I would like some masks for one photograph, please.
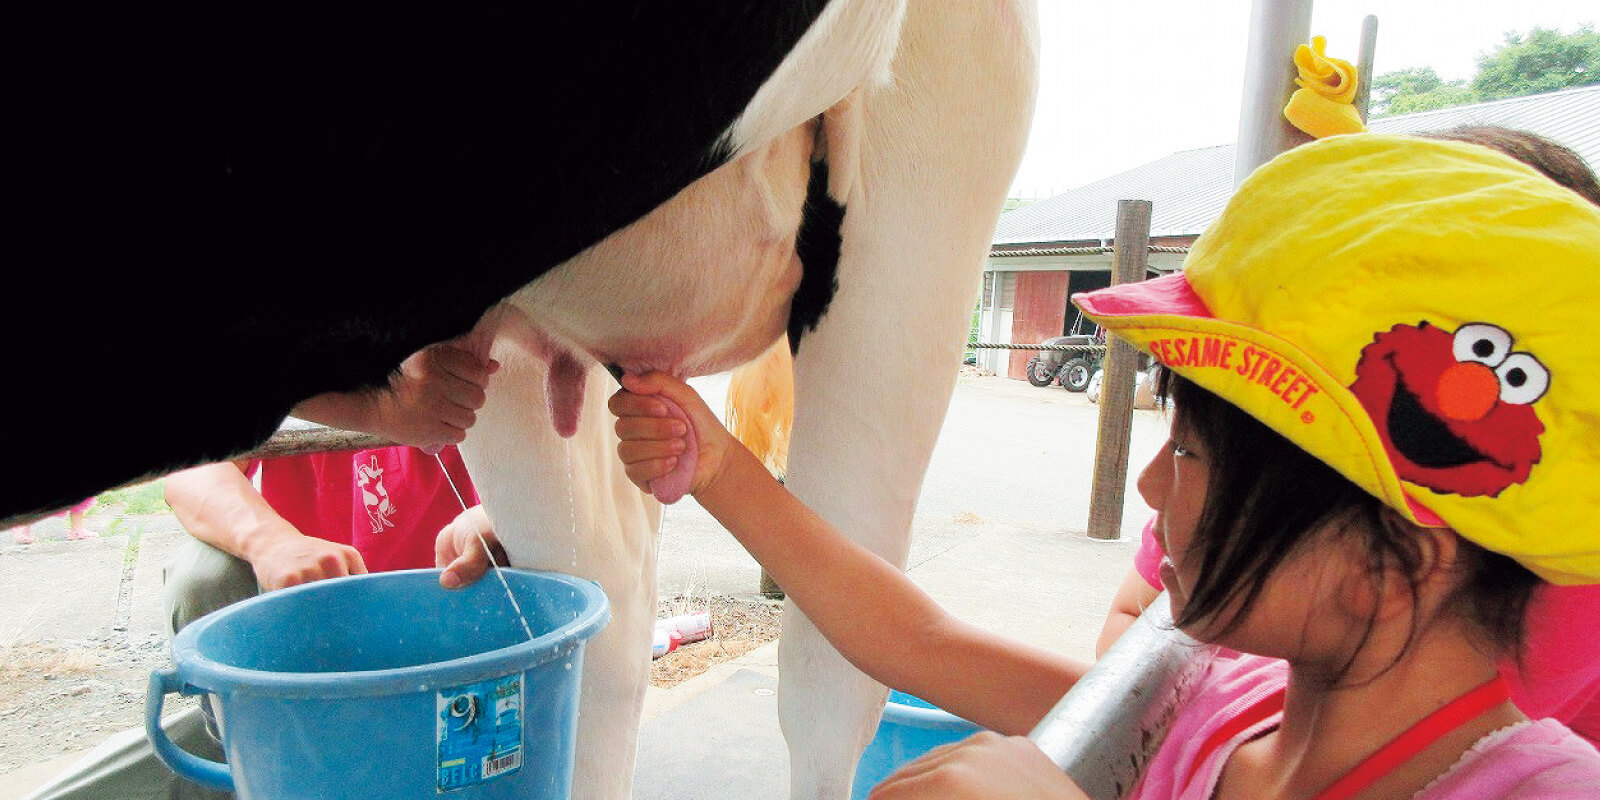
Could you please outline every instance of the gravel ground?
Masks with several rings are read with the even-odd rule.
[[[38,613],[0,621],[0,774],[92,747],[117,731],[143,726],[146,688],[150,673],[169,664],[168,642],[161,632],[120,630],[41,630],[52,614]],[[670,687],[778,637],[781,603],[743,598],[703,596],[663,598],[658,604],[660,618],[710,609],[715,634],[705,641],[687,644],[652,663],[652,682],[657,687]],[[122,517],[110,512],[90,516],[90,530],[102,533],[138,524],[167,530],[176,520]],[[76,544],[62,541],[57,521],[48,520],[34,527],[40,543],[25,547],[70,548]],[[168,695],[165,711],[171,714],[196,700]],[[26,554],[22,546],[10,547],[7,551]],[[38,597],[36,603],[50,602],[49,598]]]
[[[0,774],[63,754],[92,747],[116,731],[143,725],[145,688],[150,672],[168,664],[167,646],[161,633],[133,636],[121,631],[82,640],[20,643],[0,648]],[[172,703],[194,701],[169,697],[169,712],[180,708]]]
[[[782,602],[713,596],[692,599],[684,598],[664,598],[658,601],[658,619],[710,610],[713,635],[705,640],[686,644],[654,661],[651,670],[651,686],[669,688],[704,672],[713,665],[736,658],[779,637]]]

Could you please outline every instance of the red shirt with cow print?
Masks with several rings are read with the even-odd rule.
[[[396,446],[339,453],[325,453],[277,458],[251,464],[252,474],[259,464],[261,493],[271,506],[302,533],[357,548],[370,572],[434,567],[434,543],[437,533],[464,509],[441,468],[441,462],[469,506],[480,502],[457,449],[451,445],[437,458],[413,447]]]

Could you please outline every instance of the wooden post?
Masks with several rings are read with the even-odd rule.
[[[785,593],[783,589],[767,571],[764,567],[760,571],[759,588],[759,593],[764,597],[775,600],[780,600],[785,599]]]
[[[1127,478],[1138,352],[1131,344],[1117,337],[1108,337],[1107,358],[1102,379],[1096,455],[1087,535],[1093,539],[1114,540],[1120,537],[1125,488]],[[1147,270],[1152,203],[1146,200],[1119,200],[1114,246],[1112,285],[1144,280]]]

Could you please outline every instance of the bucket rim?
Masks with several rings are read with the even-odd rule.
[[[966,719],[939,708],[926,708],[902,702],[896,699],[897,695],[913,698],[922,702],[928,702],[912,695],[896,691],[886,700],[883,719],[902,726],[928,730],[963,731],[978,732],[982,727]]]
[[[529,670],[571,654],[602,629],[611,619],[609,599],[596,582],[559,572],[503,568],[504,574],[556,582],[582,594],[584,611],[576,618],[534,638],[496,649],[454,659],[386,669],[350,671],[283,672],[240,667],[213,660],[198,650],[197,641],[209,628],[246,607],[284,597],[288,593],[324,590],[337,583],[373,579],[394,580],[396,576],[431,575],[436,582],[441,568],[388,571],[316,581],[263,594],[232,604],[188,625],[172,641],[172,659],[185,694],[252,695],[286,698],[345,698],[420,692],[481,681]],[[437,677],[440,672],[450,672],[449,678]]]

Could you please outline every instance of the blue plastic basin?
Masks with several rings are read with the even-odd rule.
[[[607,599],[594,583],[562,574],[503,570],[535,638],[530,642],[499,581],[489,576],[469,587],[449,592],[438,587],[438,570],[410,570],[327,580],[264,594],[212,613],[184,628],[173,641],[173,666],[151,674],[145,725],[159,756],[178,773],[200,784],[234,791],[241,799],[340,798],[566,798],[570,791],[583,646],[610,619]],[[209,694],[215,698],[227,764],[199,759],[176,748],[157,724],[165,693]]]
[[[863,800],[876,785],[896,770],[938,746],[962,740],[983,729],[979,726],[949,713],[912,695],[897,691],[891,691],[877,732],[863,753],[858,764],[852,790],[852,800]]]

